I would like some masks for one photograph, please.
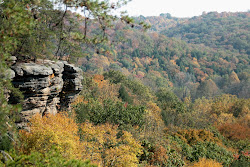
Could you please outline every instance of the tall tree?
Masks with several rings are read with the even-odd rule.
[[[106,32],[108,28],[112,27],[113,21],[119,19],[128,24],[133,24],[133,20],[123,13],[119,17],[112,15],[113,10],[120,8],[123,5],[127,3],[127,0],[121,0],[116,3],[111,3],[110,1],[80,0],[57,0],[53,1],[49,0],[0,0],[0,81],[0,135],[1,143],[4,135],[11,136],[6,132],[11,132],[7,129],[10,127],[11,118],[15,110],[8,103],[6,99],[6,93],[10,91],[14,91],[10,80],[6,76],[6,72],[10,65],[8,62],[11,58],[13,56],[17,57],[18,61],[27,61],[34,60],[38,57],[47,58],[56,58],[70,54],[73,55],[72,51],[74,49],[79,51],[80,47],[83,43],[87,43],[96,44],[107,40]],[[76,22],[70,15],[69,9],[78,9],[80,8],[84,14],[83,22],[80,23],[84,25],[84,33],[80,34],[77,30],[72,28]],[[87,35],[89,22],[98,24],[96,31]],[[64,10],[59,9],[64,6]]]
[[[230,75],[229,78],[229,82],[232,84],[236,84],[240,83],[240,81],[237,74],[233,71]]]
[[[198,97],[202,97],[209,98],[214,97],[214,96],[219,94],[219,89],[216,84],[215,84],[213,80],[210,79],[202,82],[201,83],[197,89],[197,91],[196,96]]]

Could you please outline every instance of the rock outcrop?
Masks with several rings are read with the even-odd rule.
[[[34,114],[38,113],[42,115],[49,113],[55,114],[56,113],[64,108],[68,108],[71,101],[82,89],[81,79],[82,81],[82,70],[74,65],[70,64],[65,61],[56,61],[58,62],[47,60],[37,60],[37,63],[18,63],[12,66],[12,72],[10,72],[12,80],[13,85],[21,90],[24,96],[24,100],[21,102],[23,107],[21,114],[21,119],[17,122],[17,126],[21,128],[25,128],[29,120]],[[11,103],[16,103],[19,101],[17,99],[13,99],[9,98]]]

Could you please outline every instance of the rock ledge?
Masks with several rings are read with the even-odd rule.
[[[37,60],[36,64],[32,62],[28,63],[19,63],[15,64],[11,67],[12,71],[10,71],[13,85],[18,88],[23,92],[24,98],[22,103],[23,109],[21,113],[21,119],[17,123],[18,128],[26,128],[27,123],[32,116],[37,113],[44,115],[48,113],[54,114],[63,109],[68,108],[71,101],[82,89],[81,81],[83,78],[81,69],[65,61],[56,61],[58,62],[47,60]],[[10,103],[18,103],[18,99],[10,98]]]

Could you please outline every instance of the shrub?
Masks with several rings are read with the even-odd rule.
[[[223,165],[222,164],[210,159],[201,158],[198,162],[193,163],[190,167],[223,167]]]
[[[131,133],[122,130],[122,134],[118,135],[119,131],[118,126],[114,126],[110,124],[104,124],[95,126],[93,123],[86,122],[81,125],[80,131],[81,139],[83,143],[84,157],[89,159],[93,162],[101,166],[130,167],[137,167],[139,160],[137,157],[142,153],[142,148],[140,144],[132,137]]]
[[[119,125],[120,126],[132,126],[136,125],[141,126],[144,124],[144,116],[145,110],[143,106],[135,106],[121,102],[115,102],[111,100],[104,100],[103,103],[98,102],[100,101],[93,100],[91,101],[90,101],[86,104],[83,103],[76,106],[75,109],[76,114],[78,122],[82,123],[88,120],[97,125],[98,124],[110,123]]]
[[[67,115],[59,114],[53,115],[49,114],[43,117],[37,113],[30,121],[29,128],[30,126],[30,132],[23,130],[20,131],[20,142],[21,144],[18,149],[21,152],[25,154],[29,154],[34,151],[39,152],[44,154],[53,148],[56,148],[58,152],[62,154],[64,158],[68,159],[77,158],[82,158],[81,152],[82,144],[80,143],[80,139],[78,135],[78,127],[76,123],[75,123],[73,119],[67,117]]]
[[[245,167],[249,166],[250,158],[250,156],[249,151],[243,152],[245,151],[239,151],[239,154],[235,155],[236,160],[230,165],[233,167],[243,167],[247,166]]]
[[[218,129],[222,134],[223,135],[228,138],[228,139],[237,141],[242,140],[249,139],[250,137],[250,128],[246,125],[242,125],[238,123],[225,123],[218,127]]]
[[[29,126],[30,128],[30,132],[24,131],[25,130],[20,131],[20,142],[21,144],[18,148],[20,155],[16,157],[15,162],[13,162],[14,167],[17,164],[21,166],[29,165],[32,166],[42,166],[48,164],[56,164],[53,166],[78,166],[75,164],[84,164],[81,160],[89,159],[95,164],[103,166],[107,166],[128,167],[126,166],[136,167],[139,162],[138,156],[141,154],[141,145],[132,136],[130,132],[118,130],[118,125],[105,124],[97,125],[87,122],[86,122],[78,126],[75,122],[74,119],[62,114],[51,115],[49,114],[43,117],[38,114],[32,118]]]
[[[233,161],[233,157],[232,153],[223,147],[211,142],[205,142],[203,143],[197,143],[197,144],[192,146],[193,150],[192,153],[192,158],[193,160],[197,160],[202,157],[204,157],[210,159],[216,160],[216,161],[221,163],[225,166],[229,166],[232,162]]]
[[[176,133],[174,134],[179,137],[188,144],[191,145],[193,145],[199,142],[209,141],[218,143],[222,143],[221,142],[217,137],[214,137],[214,134],[209,131],[201,129],[202,130],[193,129],[189,129],[191,130],[180,130]]]
[[[68,160],[63,157],[62,154],[55,149],[52,149],[44,154],[43,154],[39,152],[33,151],[29,154],[28,155],[22,154],[18,155],[14,153],[11,154],[13,158],[13,161],[11,161],[7,162],[6,166],[13,167],[20,167],[22,166],[31,167],[35,166],[40,167],[56,166],[75,167],[79,167],[77,166],[84,167],[97,167],[94,165],[90,164],[90,161],[85,161],[74,159],[70,159]]]
[[[223,163],[223,165],[228,166],[233,160],[233,156],[231,152],[224,148],[224,147],[210,141],[203,141],[201,140],[197,142],[195,142],[191,145],[187,144],[187,140],[183,139],[183,141],[180,137],[176,136],[172,136],[168,139],[173,143],[175,143],[175,147],[180,147],[179,151],[182,155],[186,157],[186,159],[192,162],[194,161],[198,161],[199,159],[204,157],[204,158],[216,160],[218,162]]]

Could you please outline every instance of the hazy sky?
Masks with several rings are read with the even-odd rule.
[[[233,12],[240,11],[248,11],[250,8],[250,0],[132,0],[132,2],[129,2],[127,6],[125,8],[131,16],[137,16],[141,15],[148,16],[157,16],[161,13],[169,13],[173,16],[178,17],[189,17],[201,15],[203,11],[209,12],[212,11],[219,11],[217,12],[229,11]]]

